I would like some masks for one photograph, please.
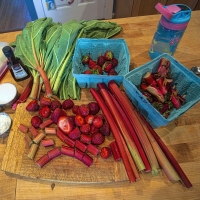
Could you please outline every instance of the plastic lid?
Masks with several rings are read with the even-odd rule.
[[[7,58],[12,57],[14,56],[13,52],[10,46],[5,46],[2,50],[4,54]]]
[[[155,7],[166,19],[173,23],[177,24],[186,23],[190,20],[191,16],[191,9],[187,6],[183,4],[173,4],[168,6],[164,6],[160,3],[158,3]]]

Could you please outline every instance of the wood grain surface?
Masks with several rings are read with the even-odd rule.
[[[0,189],[0,197],[5,200],[10,199],[24,200],[43,199],[68,200],[80,198],[84,200],[89,199],[119,199],[128,200],[137,199],[144,200],[149,199],[153,200],[186,199],[200,200],[200,152],[200,103],[198,103],[191,108],[177,119],[166,126],[155,129],[156,131],[171,151],[194,186],[189,190],[179,183],[171,183],[162,172],[159,176],[154,177],[149,174],[141,174],[141,180],[131,185],[128,181],[119,181],[96,184],[94,183],[90,184],[70,183],[42,180],[19,176],[4,171],[0,171],[0,178],[1,182]],[[131,57],[131,61],[130,70],[140,66],[149,61],[148,52],[149,47],[158,22],[161,15],[146,16],[118,19],[112,20],[123,26],[123,31],[115,37],[121,37],[125,39],[127,43]],[[188,68],[199,65],[200,61],[200,39],[199,35],[200,31],[200,11],[194,11],[190,22],[174,56],[178,61]],[[6,155],[6,147],[9,143],[10,138],[0,138],[0,161],[1,165],[3,160]],[[19,32],[0,34],[0,41],[5,41],[9,42],[14,41]],[[81,100],[90,100],[91,95],[88,90],[82,90]],[[13,81],[8,72],[1,82]],[[15,113],[10,109],[6,109],[13,120],[18,111]],[[23,89],[15,83],[20,91]],[[21,167],[25,173],[26,169]],[[13,131],[17,127],[12,127]],[[17,165],[12,168],[17,168]]]

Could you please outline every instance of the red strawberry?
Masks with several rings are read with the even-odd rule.
[[[82,73],[87,74],[92,74],[92,70],[90,69],[86,70]]]
[[[97,128],[100,128],[103,124],[103,120],[101,118],[97,117],[96,116],[93,120],[92,124]]]
[[[112,60],[113,67],[116,67],[118,64],[118,60],[117,59],[113,57]]]
[[[60,117],[59,118],[57,124],[60,129],[61,129],[63,133],[68,134],[74,129],[74,122],[70,117],[66,116],[62,116]]]
[[[109,75],[118,75],[118,74],[115,69],[111,69],[108,74]]]
[[[97,60],[97,65],[102,66],[105,62],[106,61],[104,57],[105,56],[100,55]]]
[[[99,132],[99,129],[97,128],[93,125],[91,125],[90,128],[90,133],[93,134]]]
[[[39,128],[39,126],[43,123],[42,119],[38,116],[33,116],[31,119],[31,125],[35,128]]]
[[[73,109],[72,107],[72,112],[77,115],[77,114],[81,114],[79,112],[79,105],[74,105]]]
[[[51,100],[51,104],[50,107],[53,112],[56,108],[61,108],[62,106],[62,104],[57,100],[53,100],[52,102]]]
[[[103,71],[107,73],[109,73],[112,68],[113,70],[113,66],[112,62],[105,62],[103,66],[102,67]]]
[[[80,114],[84,117],[88,115],[90,110],[89,109],[88,105],[87,104],[83,104],[79,106],[79,110]]]
[[[75,118],[75,124],[78,126],[83,126],[81,125],[85,124],[85,122],[84,117],[80,115],[76,115]]]
[[[90,130],[90,125],[88,124],[82,124],[84,125],[80,126],[80,130],[82,132],[80,133],[89,134]]]
[[[103,72],[102,67],[101,67],[98,65],[94,66],[92,69],[92,73],[95,74],[102,74]]]
[[[45,96],[42,96],[40,99],[40,106],[50,106],[51,104],[51,99]]]
[[[85,118],[85,122],[88,124],[92,124],[93,118],[94,120],[94,115],[89,114],[89,116],[88,114]]]
[[[51,111],[50,107],[46,106],[44,106],[40,108],[39,111],[39,116],[43,118],[48,118],[50,116],[51,112]]]
[[[112,154],[112,152],[110,148],[108,147],[102,147],[101,149],[100,156],[104,159],[108,159]]]
[[[62,106],[63,109],[66,110],[73,108],[74,104],[74,103],[71,99],[67,99],[63,101]]]
[[[52,113],[51,116],[51,120],[52,118],[53,122],[57,124],[58,120],[60,116],[67,116],[67,115],[64,110],[60,108],[56,108]]]
[[[100,113],[95,116],[101,118],[104,123],[104,121],[105,119],[103,114]]]
[[[95,144],[96,145],[101,145],[105,140],[105,135],[104,137],[101,133],[97,132],[97,133],[92,134],[91,143]]]
[[[108,123],[106,122],[102,123],[104,124],[99,128],[100,133],[101,133],[105,136],[109,136],[110,134],[110,127]]]
[[[80,141],[87,144],[91,143],[91,136],[87,134],[81,134],[80,139]]]
[[[78,127],[77,127],[73,129],[68,135],[71,139],[76,140],[79,138],[80,138],[81,134],[81,133]]]
[[[109,50],[104,53],[104,58],[109,61],[111,61],[113,57],[113,55],[112,51],[109,51]]]
[[[84,64],[88,64],[90,59],[90,54],[86,55],[85,54],[82,58],[82,63]]]
[[[89,110],[90,114],[94,115],[98,113],[100,109],[100,108],[97,102],[91,102],[87,105],[89,106]]]
[[[29,103],[26,107],[26,110],[30,112],[38,111],[40,106],[39,105],[37,100],[33,100],[30,102]]]
[[[95,64],[97,64],[94,60],[90,59],[88,65],[89,68],[91,69],[97,65]]]

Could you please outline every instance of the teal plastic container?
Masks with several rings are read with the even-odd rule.
[[[72,69],[72,73],[74,77],[75,77],[80,88],[97,88],[97,83],[102,82],[106,83],[106,84],[111,80],[113,80],[120,84],[122,83],[124,75],[128,73],[129,72],[130,60],[130,56],[127,45],[124,39],[93,39],[81,38],[77,41],[73,57]],[[112,51],[114,55],[118,60],[118,64],[116,68],[115,69],[118,73],[117,77],[113,75],[112,76],[105,74],[101,75],[89,74],[83,74],[84,71],[88,69],[88,66],[82,64],[82,56],[86,55],[90,52],[90,57],[94,60],[96,60],[98,56],[103,55],[104,54],[106,50],[108,50]]]
[[[197,76],[168,54],[163,54],[149,62],[133,70],[126,74],[123,81],[123,85],[125,88],[127,94],[133,103],[139,111],[147,120],[151,125],[154,128],[167,125],[170,122],[177,118],[191,107],[200,100],[200,78]],[[167,119],[160,114],[149,102],[137,88],[140,84],[143,76],[147,71],[154,72],[156,71],[159,65],[161,58],[166,58],[171,62],[170,67],[172,75],[173,81],[172,85],[176,85],[176,87],[180,95],[186,94],[186,103],[178,109],[173,109]]]

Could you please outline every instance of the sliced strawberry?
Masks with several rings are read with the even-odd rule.
[[[110,148],[108,147],[102,147],[101,149],[100,156],[104,159],[108,159],[112,154],[112,152]]]
[[[75,120],[75,124],[78,126],[83,126],[81,125],[85,124],[85,120],[84,120],[83,116],[79,115],[76,115]]]
[[[68,134],[69,138],[74,139],[72,140],[77,140],[79,137],[80,139],[81,133],[78,127],[75,128]]]
[[[51,99],[45,96],[42,96],[40,99],[40,106],[50,106],[51,104]]]
[[[67,116],[67,115],[64,110],[60,108],[56,108],[52,113],[51,116],[51,120],[52,118],[53,122],[57,124],[59,117],[63,116]]]
[[[93,120],[92,124],[97,128],[100,128],[103,124],[103,120],[101,118],[97,117],[96,116]]]
[[[33,100],[30,102],[29,103],[26,107],[26,110],[30,112],[38,111],[40,106],[39,105],[37,100]]]
[[[59,118],[57,124],[59,128],[64,132],[62,133],[69,134],[74,128],[74,121],[72,120],[67,116],[62,116],[60,117]]]
[[[90,128],[90,133],[93,134],[99,132],[99,129],[97,128],[93,125],[91,125]]]
[[[90,124],[92,124],[93,120],[95,116],[91,114],[90,114],[86,116],[85,119],[85,123]]]
[[[39,116],[43,118],[48,118],[50,116],[51,112],[51,111],[50,107],[46,106],[44,106],[40,108],[39,111]]]

